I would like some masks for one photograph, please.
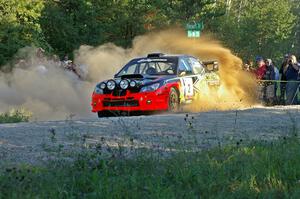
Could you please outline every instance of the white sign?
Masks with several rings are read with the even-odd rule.
[[[184,89],[185,97],[188,98],[192,98],[194,94],[193,83],[193,82],[192,78],[183,78]]]

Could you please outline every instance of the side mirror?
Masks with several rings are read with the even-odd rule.
[[[179,71],[179,76],[181,77],[186,75],[186,71]]]
[[[219,65],[217,61],[207,61],[202,63],[204,64],[204,65],[207,71],[211,72],[215,72],[219,70]]]
[[[117,74],[116,75],[115,73],[114,78],[117,78]]]
[[[219,69],[219,64],[216,60],[213,64],[213,71],[218,71]]]

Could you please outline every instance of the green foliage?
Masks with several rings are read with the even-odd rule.
[[[277,60],[282,58],[282,54],[289,52],[293,52],[292,45],[295,25],[296,15],[292,12],[293,4],[290,0],[242,0],[240,1],[234,0],[228,9],[226,15],[214,22],[215,27],[213,31],[222,33],[217,35],[223,41],[243,58],[252,58],[256,55],[260,55],[277,59]]]
[[[134,37],[151,30],[163,28],[176,24],[181,25],[188,20],[198,19],[210,13],[214,9],[210,6],[214,1],[210,0],[194,1],[196,0],[182,1],[174,1],[126,0],[118,0],[114,1],[106,0],[101,1],[93,0],[79,0],[75,1],[71,0],[51,0],[47,1],[41,0],[20,1],[14,0],[0,0],[0,42],[0,65],[2,65],[11,59],[18,49],[27,46],[34,45],[55,53],[61,56],[67,54],[71,55],[74,50],[85,44],[96,46],[107,42],[111,42],[124,47],[129,47]]]
[[[46,49],[49,53],[57,53],[61,57],[66,54],[72,55],[73,51],[85,44],[95,46],[108,42],[112,42],[123,47],[130,47],[133,38],[149,31],[176,26],[184,27],[186,23],[200,20],[205,22],[205,31],[214,33],[216,37],[222,41],[236,53],[244,59],[259,55],[280,59],[283,53],[291,52],[298,53],[300,49],[300,0],[222,0],[218,1],[212,0],[134,0],[59,0],[0,0],[0,66],[10,61],[15,53],[22,47],[34,45]]]
[[[34,167],[27,167],[19,169],[11,168],[0,174],[0,198],[126,198],[171,198],[299,198],[300,194],[299,180],[300,176],[300,160],[299,156],[300,144],[296,137],[292,139],[286,138],[279,141],[266,143],[255,143],[248,146],[242,146],[228,147],[224,149],[217,149],[200,153],[182,153],[166,158],[161,158],[154,156],[142,156],[129,159],[104,159],[83,155],[73,163],[64,163],[54,167],[50,166],[44,168]]]
[[[292,4],[292,10],[294,14],[295,12],[296,17],[297,17],[295,26],[293,32],[294,33],[292,39],[292,43],[293,51],[299,53],[300,51],[300,0],[291,0]]]
[[[0,123],[13,123],[24,122],[28,122],[31,117],[32,117],[32,113],[24,109],[16,110],[17,109],[13,109],[9,111],[4,113],[0,114]]]
[[[173,23],[187,23],[185,22],[204,20],[211,18],[220,14],[218,11],[220,5],[215,2],[217,1],[213,0],[188,0],[182,1],[176,0],[170,1],[165,0],[161,1],[155,1],[151,4],[160,10],[159,11],[169,18],[169,20]]]
[[[0,65],[2,65],[11,59],[14,54],[21,48],[29,45],[35,45],[45,47],[46,45],[39,22],[38,23],[43,7],[43,1],[29,0],[0,0]]]
[[[100,15],[96,12],[102,13],[100,10],[96,10],[90,2],[81,0],[75,1],[70,0],[54,1],[55,0],[46,2],[40,21],[46,40],[51,46],[55,51],[58,55],[62,56],[66,53],[71,53],[75,49],[79,48],[79,46],[83,44],[92,45],[98,45],[104,41],[104,37],[101,35],[103,31],[102,24],[99,19]]]

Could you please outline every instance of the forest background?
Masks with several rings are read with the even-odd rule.
[[[9,65],[13,66],[12,61],[17,60],[15,56],[19,49],[28,46],[42,47],[49,54],[57,54],[61,59],[67,54],[72,58],[74,50],[78,49],[81,45],[97,46],[109,42],[129,49],[135,37],[152,31],[176,27],[184,27],[188,23],[203,21],[205,25],[204,32],[212,35],[245,61],[254,58],[258,55],[280,61],[284,53],[291,53],[300,55],[300,0],[172,0],[0,0],[0,66]]]

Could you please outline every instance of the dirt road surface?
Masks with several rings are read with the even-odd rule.
[[[281,138],[291,135],[298,128],[300,121],[299,106],[291,107],[251,108],[243,110],[223,111],[214,111],[202,113],[185,113],[143,116],[97,119],[99,118],[74,120],[23,123],[15,124],[0,124],[0,166],[4,165],[30,163],[34,164],[58,157],[58,153],[62,153],[68,151],[73,152],[79,149],[91,147],[104,147],[113,149],[121,146],[135,150],[138,149],[149,149],[167,151],[177,150],[183,148],[196,150],[200,150],[218,146],[223,146],[229,144],[242,144],[250,140],[269,140]]]

